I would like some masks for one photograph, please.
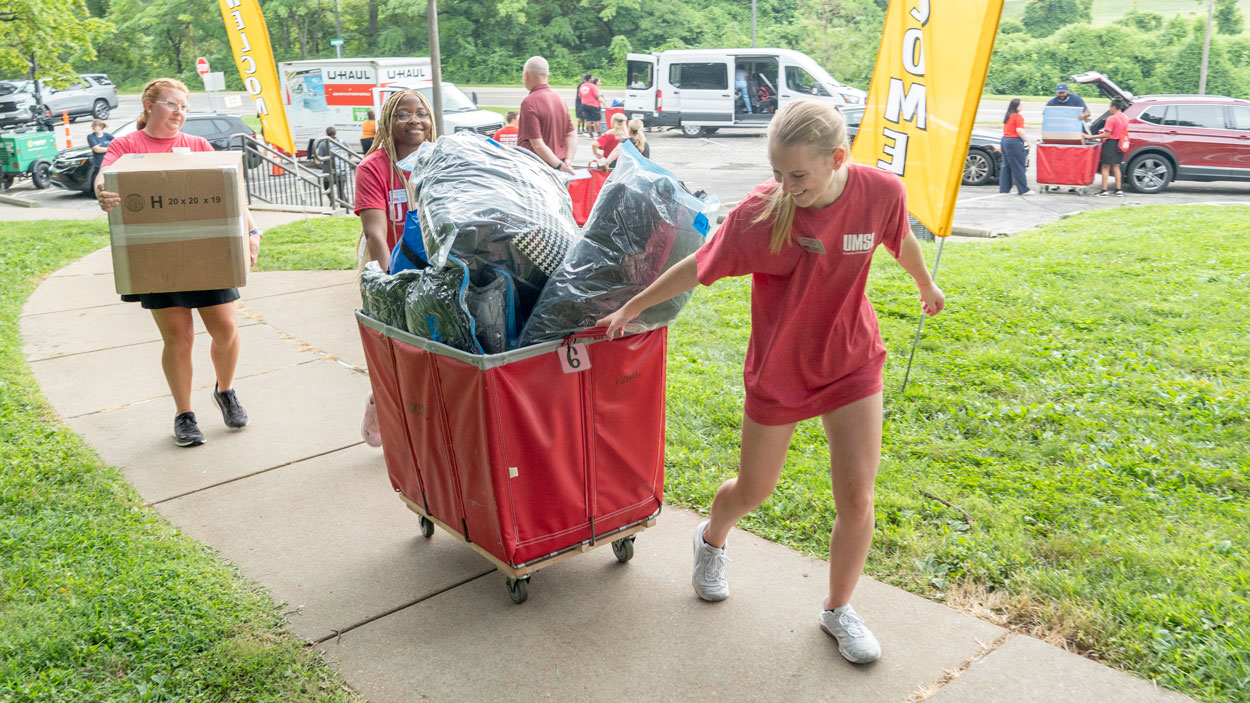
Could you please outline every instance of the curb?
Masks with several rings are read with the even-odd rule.
[[[2,203],[22,207],[32,208],[43,207],[40,203],[12,196],[4,195],[0,195],[0,203]]]

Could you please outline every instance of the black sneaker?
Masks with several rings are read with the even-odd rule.
[[[246,412],[239,402],[234,389],[223,392],[219,392],[215,383],[213,398],[222,413],[223,420],[227,427],[236,428],[241,428],[249,424],[249,418]]]
[[[1124,194],[1122,190],[1116,189],[1118,190],[1114,191],[1114,196],[1123,197]]]
[[[1108,197],[1109,193],[1105,190],[1101,190],[1097,195],[1097,197]]]
[[[174,436],[176,445],[180,447],[196,446],[204,443],[206,439],[198,427],[194,413],[189,411],[176,415],[174,425]]]

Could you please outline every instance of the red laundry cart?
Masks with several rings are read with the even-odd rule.
[[[1036,146],[1037,162],[1037,182],[1046,190],[1059,190],[1066,187],[1083,195],[1087,193],[1089,187],[1094,181],[1098,168],[1100,144],[1082,145],[1056,144],[1043,143]]]
[[[377,322],[357,310],[356,316],[366,356],[383,442],[383,452],[392,485],[409,508],[420,516],[422,535],[432,537],[435,524],[467,543],[504,573],[511,598],[519,604],[527,598],[530,575],[536,570],[609,542],[619,562],[633,557],[635,534],[653,525],[661,508],[664,477],[666,328],[610,340],[572,338],[494,355],[472,355]]]

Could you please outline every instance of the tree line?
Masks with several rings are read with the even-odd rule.
[[[549,58],[554,83],[575,83],[582,73],[593,72],[610,85],[624,84],[625,54],[683,48],[751,46],[751,3],[747,0],[440,0],[438,17],[444,77],[461,84],[519,84],[522,62],[535,53]],[[27,75],[34,58],[41,76],[69,80],[75,72],[105,72],[125,91],[134,91],[152,77],[169,74],[198,86],[193,63],[201,55],[226,75],[228,89],[241,89],[217,3],[164,0],[3,0],[0,4],[0,70],[7,79]],[[1044,95],[1053,92],[1055,83],[1078,71],[1099,70],[1133,93],[1197,92],[1206,2],[1176,1],[1193,4],[1193,13],[1170,17],[1134,10],[1112,24],[1093,26],[1090,21],[1092,0],[1029,0],[1021,19],[1001,22],[986,89],[997,94]],[[331,39],[342,36],[344,56],[428,56],[426,0],[279,0],[261,0],[277,61],[335,57]],[[843,82],[866,89],[870,80],[888,0],[757,0],[756,45],[803,50]],[[1250,94],[1250,40],[1236,0],[1216,0],[1216,33],[1211,44],[1208,92],[1243,97]]]

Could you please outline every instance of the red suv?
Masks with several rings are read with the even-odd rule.
[[[1130,147],[1125,157],[1127,165],[1124,174],[1127,186],[1138,193],[1158,193],[1174,180],[1209,181],[1250,181],[1250,101],[1219,96],[1197,95],[1166,95],[1136,96],[1118,87],[1101,73],[1088,72],[1072,76],[1075,82],[1095,84],[1108,99],[1121,98],[1131,105],[1124,113],[1128,119]],[[1093,133],[1100,132],[1109,112],[1100,117],[1090,126]]]

